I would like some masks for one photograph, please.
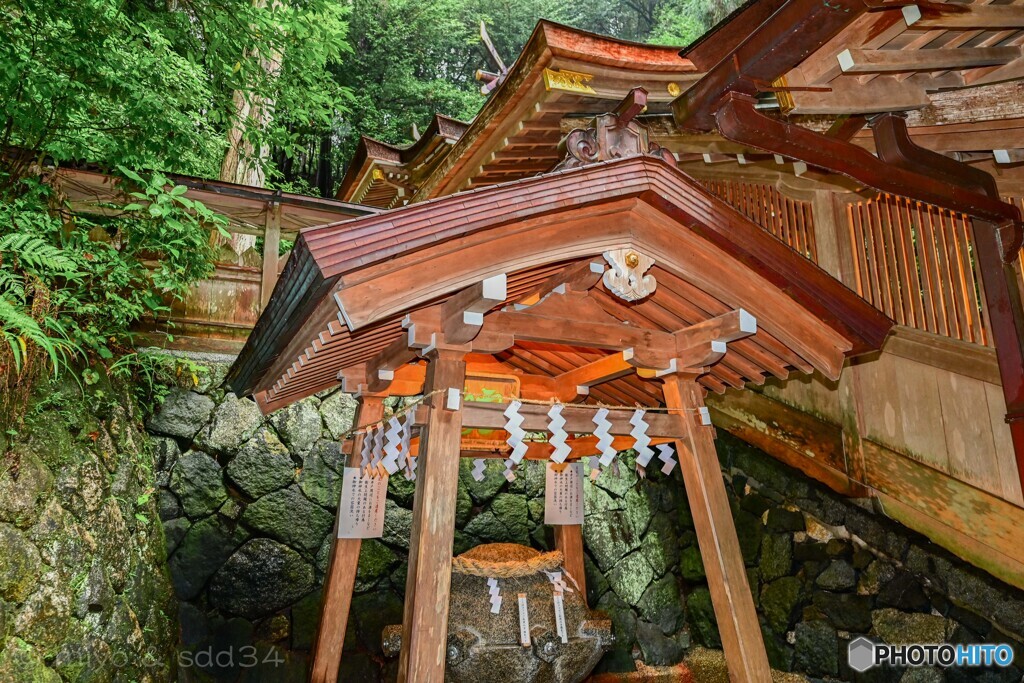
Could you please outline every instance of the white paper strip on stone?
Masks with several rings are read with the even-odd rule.
[[[480,458],[478,459],[474,459],[471,474],[474,480],[478,482],[483,481],[485,477],[486,463],[484,459]]]
[[[401,424],[397,416],[392,416],[388,421],[386,430],[384,434],[383,459],[382,457],[381,464],[389,476],[395,474],[399,469],[398,463],[401,443],[400,439],[401,429]]]
[[[612,425],[607,418],[609,411],[607,408],[599,408],[594,414],[593,421],[595,425],[595,429],[593,435],[597,437],[598,441],[596,445],[601,454],[600,459],[600,463],[603,468],[609,466],[616,456],[616,452],[613,447],[614,439],[610,433]]]
[[[359,468],[346,467],[344,471],[342,490],[339,506],[337,538],[380,538],[383,533],[386,495],[388,481],[386,477],[363,477]]]
[[[668,444],[661,444],[657,446],[659,453],[659,458],[664,464],[661,469],[662,472],[667,475],[671,473],[677,464],[672,446]]]
[[[493,578],[488,578],[487,581],[489,593],[489,599],[491,607],[490,612],[493,614],[499,614],[502,602],[502,598],[500,594],[500,587],[497,579]]]
[[[530,647],[531,643],[527,596],[525,593],[518,593],[520,640],[522,647]]]
[[[555,592],[553,598],[555,617],[556,631],[562,643],[568,643],[568,637],[564,607],[564,598],[562,592]]]
[[[517,465],[510,459],[504,460],[505,468],[503,475],[509,483],[517,479],[514,471]]]
[[[637,453],[636,462],[643,467],[647,466],[654,452],[649,446],[651,439],[646,433],[649,427],[645,419],[645,411],[641,409],[636,409],[630,419],[630,424],[634,426],[629,434],[635,439],[634,448]]]
[[[597,456],[588,456],[587,461],[588,467],[590,468],[589,477],[592,482],[597,480],[602,472],[599,459]]]
[[[548,430],[551,434],[549,443],[555,447],[550,456],[551,460],[559,464],[563,463],[571,452],[571,448],[566,442],[568,435],[564,430],[565,420],[562,416],[563,405],[555,403],[549,410],[547,414],[549,419]]]
[[[637,475],[640,480],[645,480],[647,475],[646,474],[646,468],[638,463],[637,462],[635,468]]]
[[[513,463],[518,464],[526,454],[528,448],[524,441],[526,437],[526,432],[520,427],[524,420],[519,411],[522,404],[518,401],[511,401],[503,414],[506,418],[506,422],[505,429],[508,434],[506,442],[513,448],[509,458]]]

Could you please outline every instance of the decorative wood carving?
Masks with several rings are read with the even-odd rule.
[[[632,249],[618,249],[605,252],[602,254],[612,268],[604,272],[603,281],[606,288],[620,298],[631,302],[647,297],[655,291],[657,283],[653,275],[645,274],[655,263],[653,258],[639,253]]]
[[[596,116],[588,127],[572,129],[559,144],[560,152],[566,157],[555,170],[575,168],[599,161],[643,155],[655,156],[675,165],[675,160],[672,153],[651,141],[648,127],[636,121],[635,117],[646,109],[647,91],[642,88],[634,88],[613,112]],[[547,84],[548,70],[545,70],[545,83]]]

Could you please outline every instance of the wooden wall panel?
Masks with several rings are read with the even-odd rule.
[[[1005,420],[1005,404],[1001,387],[990,383],[984,383],[985,388],[995,449],[995,455],[1000,481],[1003,498],[1024,507],[1024,496],[1022,492],[1009,427]]]

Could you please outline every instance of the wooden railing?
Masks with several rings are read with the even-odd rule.
[[[787,197],[770,184],[708,179],[700,181],[707,189],[730,204],[750,219],[795,250],[813,261],[818,262],[811,203]]]
[[[898,196],[882,195],[876,199],[849,204],[846,210],[854,263],[855,289],[859,294],[900,324],[961,340],[988,346],[992,344],[982,289],[973,256],[971,220],[964,215]]]

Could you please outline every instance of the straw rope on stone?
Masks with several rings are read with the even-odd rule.
[[[492,578],[517,578],[554,570],[562,565],[564,559],[561,550],[545,553],[513,543],[494,543],[476,547],[452,559],[452,568],[455,573]]]

